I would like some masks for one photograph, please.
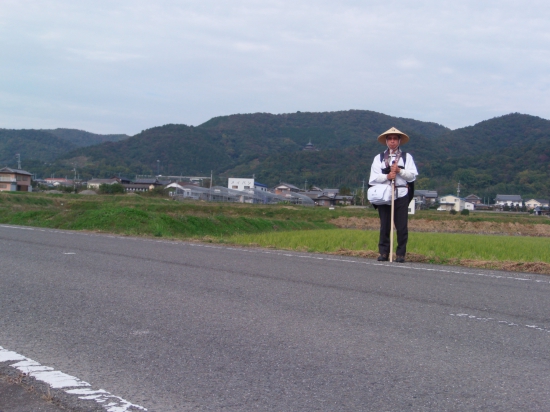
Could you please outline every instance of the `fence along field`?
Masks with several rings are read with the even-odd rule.
[[[368,209],[337,208],[333,210],[283,205],[222,204],[199,202],[181,202],[155,197],[119,195],[89,196],[65,194],[20,193],[0,193],[0,223],[74,230],[89,230],[135,236],[153,236],[174,239],[193,239],[216,242],[368,257],[376,257],[378,234],[376,212]],[[451,264],[542,273],[550,273],[550,219],[526,215],[498,214],[484,215],[475,213],[467,217],[450,215],[444,212],[420,211],[410,221],[411,228],[407,261]],[[430,233],[429,230],[442,231],[446,228],[459,233]],[[496,233],[490,236],[475,233]],[[525,233],[532,236],[517,236]]]

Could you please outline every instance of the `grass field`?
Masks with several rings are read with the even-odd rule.
[[[437,261],[454,260],[511,261],[536,262],[543,262],[550,263],[550,238],[510,236],[477,235],[444,233],[409,233],[408,253],[425,256],[429,260]],[[376,252],[378,248],[378,232],[341,229],[325,230],[238,235],[225,239],[229,242],[244,245],[251,245],[316,252],[337,252],[341,250],[361,251],[368,250]]]
[[[372,209],[342,208],[335,209],[280,205],[259,205],[173,201],[167,198],[121,195],[89,196],[82,195],[4,192],[0,194],[0,223],[73,230],[85,230],[135,236],[163,237],[173,239],[191,239],[326,253],[353,254],[368,257],[377,256],[378,231],[335,228],[334,221],[339,218],[377,219],[377,212]],[[449,233],[432,233],[410,232],[407,259],[411,261],[464,264],[468,261],[489,262],[491,267],[528,271],[527,263],[538,264],[535,271],[550,274],[550,237],[504,236]],[[461,222],[493,222],[508,225],[518,232],[517,226],[527,227],[550,224],[550,219],[521,214],[491,214],[473,213],[469,217],[433,211],[421,211],[410,218],[419,222],[444,222],[444,226],[456,226]],[[495,262],[517,262],[517,267],[495,266]]]
[[[269,231],[279,231],[325,229],[334,227],[318,217],[312,219],[307,216],[292,218],[293,210],[278,209],[235,205],[184,203],[161,198],[145,198],[138,196],[99,196],[63,195],[43,195],[30,193],[25,195],[15,194],[0,194],[0,223],[74,230],[91,230],[130,235],[181,238],[219,237],[240,233],[253,233]]]

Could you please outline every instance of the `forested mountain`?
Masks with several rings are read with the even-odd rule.
[[[450,130],[438,124],[393,117],[369,111],[352,110],[344,112],[322,113],[300,113],[276,115],[262,113],[217,117],[197,127],[181,125],[169,125],[152,128],[124,141],[76,150],[65,156],[67,164],[77,158],[82,169],[93,174],[101,170],[103,175],[155,173],[159,159],[162,174],[209,175],[212,169],[215,174],[226,176],[232,169],[237,168],[246,174],[252,174],[254,169],[266,159],[271,157],[284,159],[288,156],[297,156],[310,140],[320,149],[319,154],[329,149],[334,156],[339,156],[338,150],[364,145],[378,149],[376,139],[379,128],[388,129],[393,126],[406,130],[417,140],[418,147],[429,147],[429,140],[445,133]],[[276,179],[265,176],[265,181],[271,185]],[[278,172],[284,172],[278,167]]]
[[[96,134],[81,130],[61,128],[55,129],[44,129],[43,131],[50,133],[79,147],[85,147],[107,142],[114,142],[126,139],[130,136],[123,134],[110,134],[106,135]]]
[[[36,130],[18,130],[0,129],[0,165],[14,167],[17,165],[16,154],[20,154],[22,159],[38,159],[44,162],[50,162],[68,152],[78,147],[74,144],[69,142],[48,132]]]
[[[15,155],[20,154],[22,160],[26,161],[30,161],[34,164],[38,164],[46,162],[51,162],[64,154],[81,147],[94,145],[109,141],[119,141],[129,137],[126,135],[101,135],[79,130],[71,129],[54,129],[50,130],[46,129],[41,130],[27,129],[20,130],[6,129],[0,129],[0,165],[4,166],[8,165],[12,166],[16,165]]]
[[[223,136],[205,129],[183,125],[166,125],[149,129],[139,134],[119,142],[110,142],[76,150],[67,155],[59,163],[76,161],[83,173],[88,173],[92,176],[99,177],[118,175],[132,176],[136,174],[156,174],[158,159],[162,174],[175,174],[210,175],[210,171],[214,169],[218,173],[230,167],[236,162],[226,148]]]
[[[550,197],[550,121],[528,115],[512,114],[482,122],[470,127],[454,130],[436,138],[428,139],[410,132],[411,141],[402,148],[413,155],[420,174],[416,187],[437,190],[442,194],[455,193],[459,181],[461,185],[462,194],[471,192],[479,195],[494,198],[497,193],[519,194],[546,198]],[[268,182],[289,181],[302,186],[306,182],[320,185],[359,187],[363,178],[368,179],[372,158],[384,148],[372,139],[362,145],[352,147],[315,152],[297,151],[289,154],[276,153],[257,163],[242,164],[225,173],[235,175],[256,175],[258,179]]]
[[[163,175],[209,175],[212,169],[220,184],[224,183],[223,179],[232,176],[254,176],[260,181],[270,186],[284,180],[302,187],[305,183],[325,186],[357,188],[368,177],[373,157],[385,148],[375,140],[379,134],[393,126],[409,134],[411,141],[402,148],[413,155],[420,173],[416,188],[435,189],[442,194],[455,192],[457,183],[461,182],[462,194],[473,191],[480,196],[494,197],[496,193],[522,194],[526,196],[549,197],[550,121],[536,117],[514,113],[452,131],[438,124],[394,117],[370,111],[351,110],[331,113],[299,113],[276,115],[261,113],[216,117],[197,127],[182,125],[168,125],[152,128],[126,139],[73,150],[69,153],[49,155],[48,160],[58,155],[58,160],[52,165],[31,163],[36,170],[28,170],[43,175],[70,175],[75,165],[83,178],[111,176],[117,174],[132,177],[137,174],[156,174],[158,165]],[[304,147],[310,140],[319,151],[303,151]],[[43,153],[36,152],[42,162],[47,158]],[[53,139],[52,149],[59,147],[59,141]]]
[[[276,115],[264,113],[233,115],[214,118],[197,127],[214,131],[226,137],[228,148],[234,152],[245,153],[254,157],[259,157],[263,154],[271,154],[275,151],[299,151],[311,140],[318,149],[339,149],[363,144],[377,137],[381,132],[393,127],[429,138],[437,137],[451,130],[435,123],[423,122],[417,120],[394,117],[370,111],[350,110],[348,111],[317,113],[298,113]]]
[[[550,121],[537,117],[515,113],[481,122],[473,126],[455,130],[438,139],[439,153],[444,152],[444,156],[434,156],[425,161],[421,171],[426,179],[421,184],[432,187],[446,188],[449,192],[460,181],[464,189],[473,192],[486,193],[487,195],[499,193],[522,194],[546,198],[550,198]]]

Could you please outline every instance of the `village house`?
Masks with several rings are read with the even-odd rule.
[[[321,189],[317,187],[313,187],[311,190],[301,193],[314,201],[315,205],[320,206],[331,207],[337,205],[351,205],[353,201],[353,196],[339,195],[339,189]]]
[[[154,189],[160,186],[166,186],[172,183],[170,180],[160,180],[157,178],[139,178],[132,181],[126,179],[116,178],[117,181],[122,184],[126,192],[146,192]]]
[[[57,178],[53,177],[51,178],[45,178],[44,180],[48,186],[54,186],[56,187],[61,185],[62,186],[70,186],[74,185],[74,181],[66,178]]]
[[[436,203],[438,196],[438,195],[437,191],[423,190],[415,190],[414,193],[414,197],[415,203],[421,204],[428,205]]]
[[[495,204],[501,206],[522,206],[523,199],[522,201],[521,195],[503,195],[497,194],[496,198],[495,199]]]
[[[32,174],[24,170],[18,169],[14,169],[7,167],[3,167],[5,168],[0,169],[0,191],[17,191],[32,192],[31,180]]]
[[[98,190],[100,186],[100,185],[105,184],[110,185],[115,184],[120,182],[116,178],[112,178],[110,179],[90,179],[87,183],[87,188],[93,190]]]
[[[463,199],[466,200],[464,201],[471,203],[472,203],[475,205],[480,204],[482,203],[482,199],[479,197],[473,194],[471,194]]]
[[[280,183],[279,185],[275,186],[274,190],[275,194],[279,195],[283,195],[288,194],[293,192],[296,193],[300,192],[299,188],[291,184],[285,183]]]
[[[454,210],[460,212],[465,209],[468,210],[474,210],[474,203],[466,202],[465,199],[452,195],[447,195],[443,196],[439,199],[440,207],[436,210],[441,211],[449,211]]]
[[[534,209],[537,207],[541,208],[550,206],[549,205],[549,200],[547,199],[531,199],[525,202],[525,206],[529,209]]]

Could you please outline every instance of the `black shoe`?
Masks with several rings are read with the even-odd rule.
[[[395,262],[400,263],[405,263],[405,257],[403,256],[397,256]]]
[[[377,261],[388,261],[389,259],[388,260],[388,255],[381,254],[377,259]]]

